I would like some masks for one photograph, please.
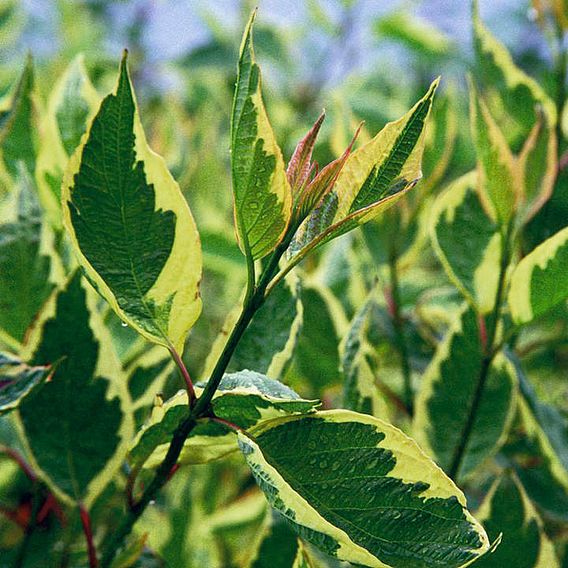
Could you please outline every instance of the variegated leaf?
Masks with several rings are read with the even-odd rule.
[[[294,533],[281,514],[273,510],[268,512],[269,521],[264,528],[260,543],[254,558],[247,568],[312,568],[312,564],[305,548],[298,536]]]
[[[23,400],[19,407],[19,415],[33,464],[60,498],[66,501],[81,501],[88,507],[107,485],[123,462],[133,431],[129,397],[118,359],[109,347],[103,324],[98,318],[93,302],[94,298],[87,300],[88,292],[83,287],[80,274],[76,272],[62,291],[58,293],[49,313],[43,314],[43,321],[38,324],[38,341],[33,340],[27,349],[33,350],[32,365],[45,365],[61,360],[51,380],[44,383]]]
[[[442,98],[438,98],[437,102],[432,111],[432,116],[427,128],[423,161],[424,180],[421,186],[420,195],[427,194],[438,185],[446,173],[456,146],[458,134],[458,118],[456,110],[455,93],[455,89],[451,89]]]
[[[452,183],[443,194],[438,197],[432,213],[431,233],[433,248],[451,280],[460,290],[468,301],[480,314],[487,314],[492,311],[496,301],[501,258],[501,236],[497,224],[487,216],[476,194],[477,175],[473,171]]]
[[[259,259],[269,253],[281,240],[290,220],[292,201],[292,196],[281,151],[274,136],[262,99],[260,70],[255,60],[252,35],[252,28],[256,12],[253,13],[247,25],[241,46],[238,66],[237,83],[234,96],[231,126],[231,159],[232,165],[235,219],[240,247],[246,256],[252,259]]]
[[[568,298],[568,235],[568,227],[563,229],[539,245],[518,264],[512,274],[508,296],[508,301],[513,319],[517,324],[527,323],[542,315],[555,306]]]
[[[528,221],[542,206],[551,195],[557,171],[557,142],[555,130],[557,119],[556,106],[537,81],[528,75],[516,65],[506,47],[494,37],[481,20],[476,4],[474,4],[473,17],[474,45],[478,72],[475,79],[479,81],[486,102],[492,115],[515,152],[519,153],[518,170],[521,176],[521,181],[518,191],[518,208],[523,222]]]
[[[552,194],[557,177],[558,167],[558,147],[555,129],[548,116],[543,112],[538,112],[536,121],[526,140],[518,157],[518,167],[522,174],[520,209],[519,213],[523,222],[529,221],[543,206]]]
[[[99,109],[100,97],[91,83],[85,68],[83,55],[79,54],[70,64],[55,84],[49,98],[47,111],[43,117],[42,134],[39,144],[36,177],[41,199],[52,224],[59,229],[61,228],[61,186],[64,172],[69,158],[80,144],[82,135],[86,132],[89,123]]]
[[[343,408],[371,415],[384,417],[389,415],[386,403],[381,395],[375,382],[376,378],[372,365],[367,358],[374,351],[367,339],[374,299],[372,295],[352,321],[350,328],[342,343],[341,349],[342,355],[341,364],[344,377]]]
[[[538,106],[542,107],[550,127],[556,125],[557,115],[554,103],[535,79],[529,76],[516,65],[506,47],[498,40],[493,35],[481,20],[476,0],[473,11],[473,32],[476,61],[478,72],[476,76],[480,81],[491,108],[501,127],[507,134],[514,149],[519,150],[519,141],[523,144],[526,137],[537,121]]]
[[[518,165],[501,130],[491,114],[485,102],[479,94],[472,80],[470,80],[470,115],[472,135],[477,155],[478,183],[479,193],[485,207],[490,215],[496,219],[500,225],[505,226],[511,218],[521,199],[522,189]]]
[[[154,563],[137,562],[132,568],[198,567],[209,568],[225,568],[227,556],[224,549],[222,555],[211,517],[209,507],[216,487],[223,485],[217,472],[210,468],[183,468],[170,480],[164,490],[157,506],[149,507],[137,523],[137,528],[147,534],[149,547],[156,552],[159,559]]]
[[[17,186],[4,201],[0,210],[0,342],[7,344],[16,351],[24,338],[27,330],[48,298],[55,286],[63,277],[61,264],[54,250],[54,240],[50,228],[42,219],[42,213],[32,178],[24,169],[20,167]]]
[[[169,172],[163,160],[147,146],[127,69],[126,54],[121,64],[116,90],[104,99],[81,144],[70,161],[63,182],[64,223],[71,237],[77,257],[89,280],[122,319],[151,341],[181,351],[188,331],[199,316],[201,308],[199,285],[201,274],[201,251],[198,233],[192,215],[179,187]]]
[[[175,371],[175,363],[166,351],[159,346],[155,346],[134,361],[125,371],[127,377],[128,389],[132,402],[132,409],[136,426],[140,427],[149,417],[155,398],[162,393],[167,380]]]
[[[290,257],[284,270],[288,271],[311,251],[325,243],[365,223],[392,205],[414,186],[421,177],[421,160],[424,147],[425,127],[439,79],[436,79],[421,100],[406,114],[398,120],[387,124],[374,138],[348,156],[334,185],[300,227],[290,250]]]
[[[7,109],[0,111],[0,196],[10,188],[10,178],[18,175],[21,163],[29,175],[33,175],[35,170],[35,163],[37,152],[37,138],[38,130],[34,72],[32,58],[28,57],[21,75],[12,95]]]
[[[16,358],[0,352],[0,416],[14,410],[20,403],[23,399],[52,375],[54,368],[49,365],[31,366]]]
[[[524,487],[532,500],[551,517],[564,521],[568,520],[568,421],[557,409],[539,401],[521,366],[520,362],[513,354],[507,353],[514,363],[519,381],[521,395],[518,401],[518,416],[503,452],[510,460]]]
[[[265,421],[292,414],[302,414],[314,411],[319,405],[319,401],[301,399],[294,391],[279,382],[252,371],[242,371],[237,373],[225,375],[211,403],[212,409],[216,416],[241,428],[251,428]],[[130,454],[130,462],[135,467],[153,467],[159,465],[167,450],[172,435],[177,426],[187,417],[188,409],[187,392],[181,391],[164,403],[159,403],[150,419],[133,443]],[[223,456],[237,449],[236,435],[223,425],[204,418],[192,431],[186,443],[180,459],[182,463],[203,463]],[[198,397],[202,392],[202,385],[197,385],[195,390]]]
[[[502,568],[506,566],[514,566],[518,568],[559,568],[559,564],[555,554],[554,547],[544,531],[541,519],[530,500],[516,475],[504,473],[492,486],[477,514],[477,518],[482,522],[491,540],[497,539],[502,533],[502,540],[493,552],[482,557],[476,564],[480,568]]]
[[[310,391],[319,396],[325,388],[338,383],[340,379],[340,365],[338,349],[340,339],[342,312],[341,308],[331,292],[328,288],[311,282],[309,286],[302,284],[301,295],[301,300],[303,308],[303,319],[298,341],[294,354],[293,365],[293,372],[304,379],[303,386],[311,386]]]
[[[94,115],[100,104],[100,98],[89,79],[84,63],[84,57],[80,54],[73,60],[55,86],[51,96],[49,112],[53,114],[60,139],[65,152],[68,156],[72,155],[81,142],[81,138],[87,129],[89,119]]]
[[[370,416],[339,410],[281,419],[239,434],[239,444],[249,466],[271,505],[287,519],[300,537],[341,560],[374,568],[420,566],[458,567],[467,565],[475,560],[488,549],[488,540],[484,530],[468,511],[463,494],[419,448],[413,441],[393,426]]]
[[[226,370],[230,373],[246,369],[251,369],[277,380],[282,378],[291,361],[302,325],[303,311],[300,295],[301,284],[297,275],[290,275],[278,285],[268,297],[243,335]],[[238,304],[228,315],[221,331],[214,343],[208,356],[202,376],[209,377],[227,341],[229,335],[243,307]]]
[[[505,440],[514,416],[517,391],[515,372],[510,362],[501,355],[495,357],[487,374],[474,417],[470,424],[470,417],[484,365],[482,343],[476,312],[464,305],[443,341],[439,346],[433,359],[424,374],[416,403],[413,433],[418,442],[446,472],[453,472],[455,478],[460,479],[469,475],[486,460],[496,453]],[[462,449],[465,435],[466,443]]]

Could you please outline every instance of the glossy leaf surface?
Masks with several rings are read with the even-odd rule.
[[[468,512],[463,494],[419,448],[413,441],[391,425],[368,416],[346,411],[327,411],[301,417],[293,417],[270,423],[254,431],[254,437],[239,432],[240,447],[259,485],[273,507],[285,516],[300,536],[338,559],[375,568],[419,566],[464,566],[488,549],[487,538],[483,529]]]
[[[281,239],[290,221],[292,197],[281,151],[277,143],[262,100],[260,70],[255,60],[252,35],[252,30],[255,14],[253,13],[245,31],[241,46],[238,66],[237,83],[234,96],[231,126],[231,149],[235,218],[240,246],[245,255],[254,259],[261,258],[270,252]]]
[[[118,82],[114,92],[104,99],[89,128],[87,136],[70,161],[63,183],[64,220],[80,263],[90,281],[122,319],[151,341],[182,350],[186,334],[199,315],[201,307],[198,285],[201,277],[201,252],[198,233],[190,211],[179,187],[170,174],[162,158],[151,151],[146,142],[124,58],[121,64]]]
[[[237,373],[225,375],[211,403],[214,415],[241,428],[249,429],[265,421],[291,414],[302,414],[313,411],[320,405],[319,401],[302,399],[292,390],[279,382],[253,371],[242,371]],[[153,414],[133,444],[130,455],[130,461],[135,466],[153,467],[159,464],[164,455],[173,431],[187,416],[187,392],[181,391],[176,395],[156,408]],[[186,442],[181,461],[188,463],[203,463],[223,456],[237,449],[236,436],[226,426],[204,419],[194,428]],[[199,397],[202,391],[202,386],[196,386],[196,393]]]

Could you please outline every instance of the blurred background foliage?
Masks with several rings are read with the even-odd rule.
[[[234,236],[229,155],[229,121],[240,37],[251,9],[259,5],[254,44],[264,77],[264,96],[273,127],[286,159],[324,107],[328,114],[314,153],[317,162],[325,164],[343,151],[360,121],[365,121],[361,141],[404,113],[421,95],[436,75],[444,77],[435,105],[424,161],[424,179],[401,208],[327,246],[303,265],[303,321],[294,355],[278,376],[305,397],[320,397],[326,406],[341,406],[347,369],[341,359],[350,323],[369,304],[364,357],[359,363],[379,386],[371,411],[407,429],[403,376],[408,374],[416,385],[461,301],[431,249],[426,227],[433,197],[450,182],[476,166],[469,124],[466,73],[476,74],[469,1],[438,0],[379,2],[372,0],[242,0],[198,1],[152,0],[3,0],[0,4],[0,95],[9,95],[30,52],[34,58],[40,108],[45,106],[55,81],[78,53],[83,53],[90,78],[101,95],[111,90],[122,48],[127,48],[143,121],[152,149],[163,155],[189,201],[200,232],[204,255],[203,314],[191,333],[184,356],[191,375],[203,380],[207,357],[228,313],[238,300],[247,273]],[[265,505],[245,471],[235,474],[236,458],[195,468],[194,476],[178,475],[160,502],[145,515],[142,526],[150,532],[150,543],[171,566],[239,566],[250,535],[256,534],[265,517]],[[568,214],[568,181],[565,47],[544,2],[480,0],[480,13],[486,25],[509,49],[516,63],[543,86],[561,113],[558,156],[565,159],[552,198],[524,230],[524,254],[566,225]],[[517,339],[517,349],[528,378],[540,399],[568,415],[568,313],[565,304],[526,328]],[[125,369],[132,369],[148,347],[108,311],[106,316]],[[566,513],[545,510],[546,529],[556,537],[557,550],[568,567]],[[25,501],[25,477],[0,492],[1,502]],[[180,387],[174,375],[164,387],[167,396]],[[4,525],[0,545],[16,538]],[[474,503],[481,498],[476,485],[467,495]],[[108,510],[92,511],[93,518],[111,516]],[[11,434],[7,428],[0,436],[4,445]],[[5,467],[4,480],[16,475]]]

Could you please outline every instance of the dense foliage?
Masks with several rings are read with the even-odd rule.
[[[421,78],[402,100],[375,109],[377,86],[370,83],[361,113],[340,88],[328,119],[317,107],[326,90],[298,100],[288,93],[266,97],[253,43],[254,27],[267,51],[278,39],[250,15],[239,51],[220,38],[187,60],[188,92],[179,98],[135,97],[142,79],[131,79],[132,56],[125,51],[117,70],[99,60],[93,70],[81,54],[52,64],[53,81],[39,74],[31,56],[19,65],[19,78],[7,82],[0,112],[0,566],[330,568],[349,565],[405,568],[466,566],[548,568],[568,566],[568,111],[566,96],[568,8],[564,1],[533,2],[538,24],[550,41],[553,63],[530,77],[483,22],[473,3],[473,56],[465,89],[439,81],[452,52],[441,36],[400,14],[383,19],[379,31],[414,52]],[[18,2],[0,7],[0,30],[17,34]]]

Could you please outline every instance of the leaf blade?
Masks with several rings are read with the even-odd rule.
[[[234,98],[231,125],[231,165],[233,180],[234,210],[239,245],[244,254],[252,259],[259,259],[267,254],[278,244],[287,228],[291,216],[292,196],[281,151],[274,136],[262,99],[260,70],[255,61],[252,39],[252,27],[256,16],[253,12],[245,30],[240,51],[237,81]]]
[[[416,444],[397,429],[377,419],[347,411],[325,411],[302,417],[294,417],[268,424],[252,432],[254,437],[239,432],[239,442],[248,464],[272,506],[284,515],[301,537],[340,559],[372,567],[407,566],[412,562],[443,566],[464,566],[488,549],[486,533],[467,511],[463,495],[421,451]],[[449,516],[444,518],[453,529],[442,536],[434,526],[443,510]],[[409,525],[405,518],[409,514],[408,505],[417,515]],[[404,530],[412,531],[412,537],[404,538]],[[430,516],[438,505],[437,514]]]
[[[474,307],[483,315],[491,312],[497,299],[498,277],[501,258],[501,238],[497,226],[485,213],[475,193],[477,177],[474,171],[453,182],[437,200],[432,213],[431,233],[433,248],[450,278]]]
[[[475,312],[471,308],[462,307],[443,341],[438,347],[434,357],[424,374],[422,387],[417,398],[413,430],[416,439],[445,471],[451,471],[467,425],[469,412],[472,407],[482,369],[483,351]],[[517,385],[513,366],[501,355],[495,358],[489,371],[479,405],[463,455],[459,469],[456,474],[458,479],[470,475],[502,446],[513,420],[517,393]]]
[[[151,341],[181,351],[187,333],[201,312],[199,289],[202,262],[199,236],[188,205],[162,159],[149,148],[145,139],[127,69],[125,56],[121,64],[119,77],[115,91],[103,100],[100,110],[91,123],[87,136],[72,158],[64,177],[63,192],[64,223],[69,233],[78,259],[90,281],[122,319]]]
[[[46,364],[62,359],[51,381],[34,390],[19,406],[19,416],[34,463],[54,491],[65,501],[82,501],[88,507],[102,490],[122,463],[132,431],[132,424],[129,413],[129,399],[124,387],[118,363],[112,361],[112,354],[104,349],[96,328],[96,316],[87,305],[87,291],[82,287],[80,274],[76,272],[56,298],[55,313],[43,322],[42,333],[32,359],[33,364]]]
[[[508,297],[508,301],[513,320],[519,325],[529,322],[543,314],[568,297],[568,280],[565,276],[568,270],[568,227],[560,231],[542,243],[520,261],[512,274]]]

